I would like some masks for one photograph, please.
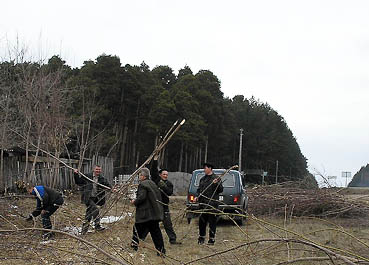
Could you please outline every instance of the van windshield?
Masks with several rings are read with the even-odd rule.
[[[235,185],[235,178],[233,174],[228,173],[223,176],[222,175],[222,179],[223,187],[234,187]],[[200,179],[203,177],[204,177],[205,173],[203,172],[197,173],[194,185],[197,186],[199,186]]]

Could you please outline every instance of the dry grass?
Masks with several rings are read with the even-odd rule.
[[[172,218],[178,238],[184,244],[171,246],[168,242],[168,238],[162,229],[167,251],[167,258],[157,257],[150,237],[142,244],[138,252],[132,251],[129,247],[132,231],[133,217],[127,217],[115,223],[106,225],[108,229],[99,233],[92,232],[81,238],[95,244],[96,248],[64,234],[57,234],[56,240],[44,244],[41,240],[40,231],[32,231],[9,233],[1,233],[0,252],[0,264],[120,264],[99,251],[104,250],[126,264],[283,264],[348,264],[355,261],[355,257],[362,261],[369,260],[369,228],[367,218],[333,219],[323,219],[302,217],[296,218],[289,215],[276,217],[270,216],[249,216],[246,224],[241,227],[236,226],[231,220],[221,220],[218,224],[216,242],[214,246],[203,245],[198,247],[197,242],[198,233],[197,220],[188,225],[184,215],[185,203],[184,197],[174,197],[171,202]],[[35,200],[28,198],[18,199],[0,199],[0,230],[16,229],[33,226],[19,217],[19,213],[26,215],[35,207]],[[65,205],[55,213],[53,221],[55,229],[62,230],[69,226],[80,227],[86,207],[79,203],[79,195],[67,196]],[[121,201],[110,210],[109,215],[119,216],[123,213],[133,212],[133,208],[125,201]],[[340,259],[340,255],[347,256],[349,260]],[[41,227],[41,223],[37,220],[36,227]]]

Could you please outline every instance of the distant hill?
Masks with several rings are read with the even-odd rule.
[[[354,176],[352,180],[349,184],[348,186],[351,187],[369,187],[369,165],[368,163],[365,167],[361,167],[361,168]]]

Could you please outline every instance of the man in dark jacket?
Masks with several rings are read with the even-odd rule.
[[[106,229],[100,225],[100,221],[99,210],[98,206],[103,206],[105,203],[105,189],[111,189],[111,185],[101,173],[102,169],[100,165],[95,165],[92,173],[86,174],[87,179],[80,175],[77,169],[74,169],[74,178],[77,185],[81,186],[81,202],[85,204],[87,208],[86,209],[85,220],[83,223],[81,233],[83,235],[87,233],[91,221],[93,218],[95,225],[95,231],[101,231]]]
[[[156,184],[150,179],[150,172],[148,168],[142,168],[139,173],[139,180],[140,182],[138,186],[137,195],[136,199],[131,201],[132,204],[136,206],[136,210],[135,223],[133,229],[133,236],[131,246],[134,250],[138,249],[139,240],[144,240],[149,232],[155,245],[155,247],[158,251],[157,255],[165,254],[165,250],[164,245],[162,234],[159,226],[159,222],[163,219],[163,208],[160,202],[161,200],[161,195]]]
[[[181,244],[176,241],[176,235],[172,223],[169,208],[169,198],[173,193],[173,185],[168,179],[168,171],[164,169],[158,170],[158,158],[159,157],[155,156],[152,164],[151,173],[151,178],[156,184],[161,192],[161,200],[164,212],[164,216],[163,223],[164,227],[169,239],[170,244]]]
[[[32,212],[26,220],[30,221],[41,214],[43,227],[45,229],[52,229],[52,225],[50,220],[50,216],[62,205],[64,201],[60,193],[50,188],[41,185],[36,187],[30,186],[28,188],[28,192],[36,197],[37,203],[36,209]],[[54,235],[52,232],[44,231],[43,238],[47,240],[51,239]]]
[[[199,233],[198,244],[204,244],[205,240],[207,223],[209,223],[209,239],[208,244],[213,245],[215,242],[217,216],[216,216],[219,205],[219,195],[223,190],[223,186],[220,178],[213,173],[213,165],[205,162],[204,167],[205,176],[200,179],[199,187],[197,191],[198,195],[196,199],[199,203],[202,210],[199,219]]]

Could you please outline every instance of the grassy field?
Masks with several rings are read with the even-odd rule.
[[[367,218],[353,219],[323,219],[304,217],[296,218],[292,216],[276,217],[272,215],[264,216],[254,216],[250,213],[245,224],[241,227],[237,226],[231,219],[223,218],[219,221],[217,229],[216,242],[215,246],[197,245],[198,229],[198,223],[196,219],[188,225],[185,215],[185,197],[173,197],[171,203],[172,218],[177,236],[182,245],[170,245],[163,228],[163,236],[166,244],[167,254],[166,258],[157,257],[150,236],[141,245],[137,253],[129,248],[132,232],[134,209],[125,201],[120,201],[106,214],[110,216],[122,216],[122,219],[114,223],[104,224],[107,229],[102,232],[90,232],[82,237],[74,233],[81,225],[86,207],[80,203],[78,195],[71,195],[66,198],[64,206],[55,213],[52,220],[55,228],[67,234],[57,234],[55,241],[42,242],[40,231],[21,231],[9,233],[1,233],[0,252],[0,264],[184,264],[338,264],[355,264],[357,257],[362,261],[369,260],[369,223]],[[13,230],[32,227],[33,223],[27,223],[19,216],[29,214],[35,206],[35,199],[19,197],[21,198],[0,198],[0,230]],[[34,227],[41,227],[40,219]],[[355,191],[355,196],[362,196]],[[349,259],[341,259],[341,255]],[[344,196],[353,196],[349,193]]]

